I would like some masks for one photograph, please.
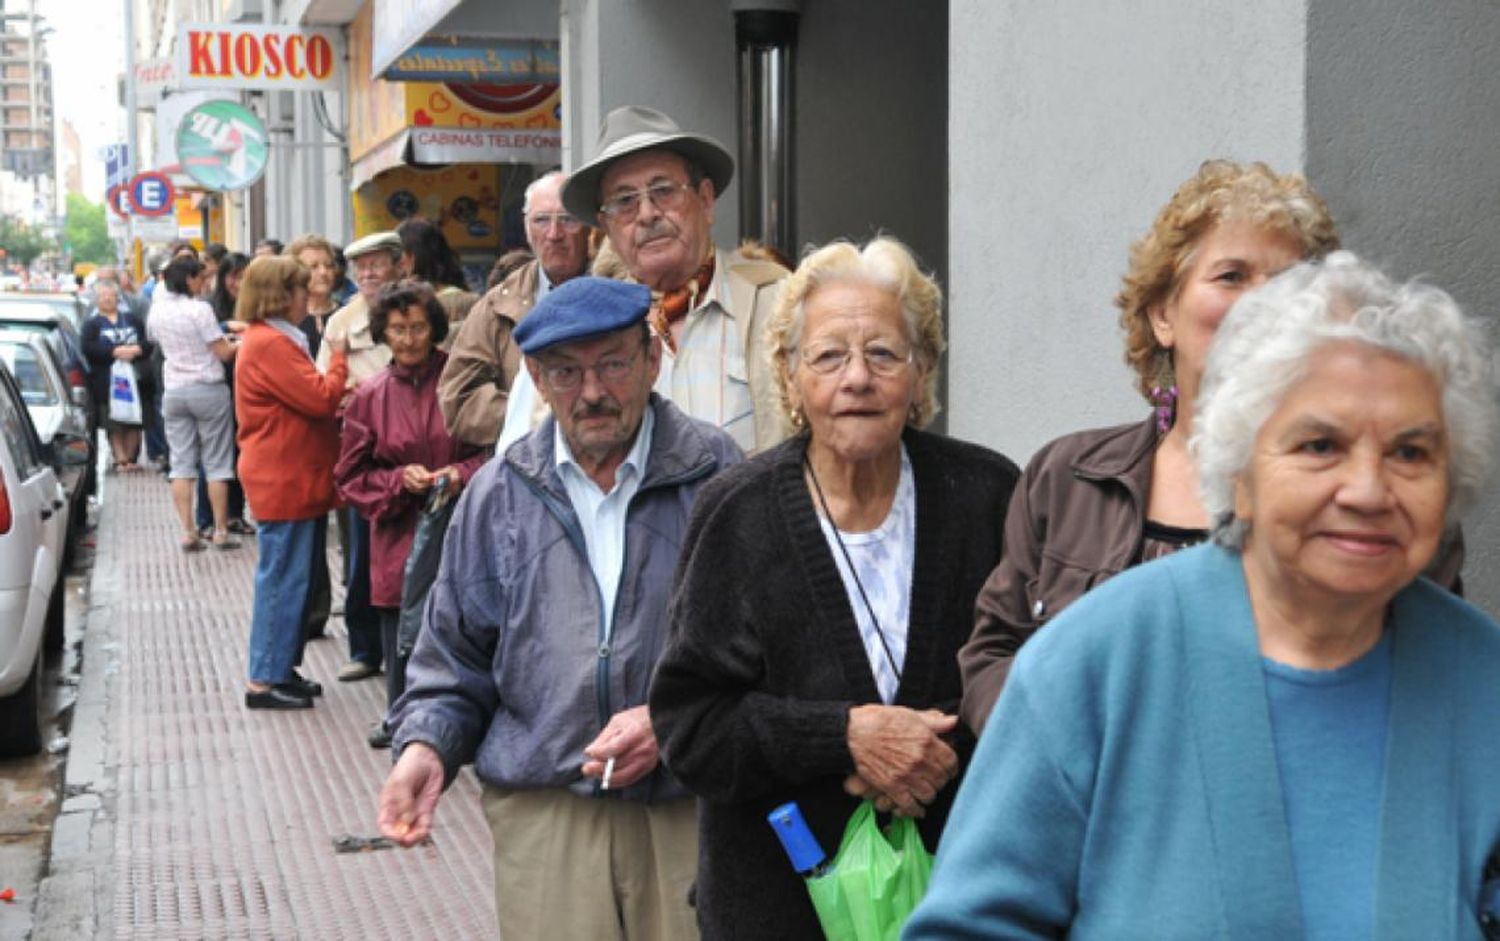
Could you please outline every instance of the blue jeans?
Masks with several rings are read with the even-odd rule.
[[[377,610],[371,605],[369,568],[370,560],[370,535],[368,522],[350,506],[342,512],[348,514],[349,547],[344,618],[349,637],[350,659],[368,664],[378,669],[382,663],[381,627]]]
[[[248,670],[249,679],[256,683],[275,684],[287,681],[303,642],[303,622],[314,544],[316,520],[266,522],[261,524],[257,544],[259,555],[255,578]]]
[[[164,421],[162,413],[162,393],[159,388],[151,387],[149,393],[142,396],[143,400],[144,436],[147,456],[152,459],[168,457],[169,452],[164,429]]]

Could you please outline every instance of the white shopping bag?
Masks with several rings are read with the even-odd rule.
[[[139,425],[143,423],[142,407],[133,363],[116,359],[111,369],[108,417],[112,421],[123,424]]]

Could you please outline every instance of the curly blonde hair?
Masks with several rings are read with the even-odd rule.
[[[911,251],[899,239],[878,235],[860,248],[842,239],[809,251],[791,276],[783,280],[777,305],[767,323],[766,339],[777,385],[779,404],[785,416],[799,429],[806,426],[805,418],[792,404],[789,383],[799,361],[796,352],[801,341],[807,299],[817,288],[834,283],[857,283],[870,285],[893,294],[901,311],[907,337],[913,347],[914,361],[923,374],[907,423],[920,429],[929,424],[940,408],[937,398],[938,362],[945,347],[942,318],[942,292],[932,277],[923,273]]]
[[[1226,160],[1205,161],[1194,176],[1182,184],[1156,218],[1150,230],[1131,246],[1128,270],[1114,302],[1121,310],[1119,321],[1126,335],[1125,362],[1137,373],[1137,388],[1149,402],[1152,386],[1172,383],[1171,352],[1157,341],[1151,325],[1151,310],[1173,298],[1203,239],[1218,225],[1233,221],[1247,221],[1264,230],[1289,237],[1300,245],[1302,259],[1322,258],[1339,247],[1339,237],[1326,205],[1299,173],[1279,175],[1262,162],[1242,164]]]

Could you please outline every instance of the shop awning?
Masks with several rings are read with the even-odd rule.
[[[352,163],[350,171],[350,190],[355,191],[381,173],[393,167],[402,165],[408,162],[408,149],[410,130],[402,130],[367,152],[364,156]]]

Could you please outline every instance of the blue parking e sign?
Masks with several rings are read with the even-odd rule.
[[[131,181],[128,192],[131,208],[138,214],[146,216],[162,216],[172,212],[175,196],[175,190],[170,180],[165,174],[155,171],[148,171],[137,174]]]

